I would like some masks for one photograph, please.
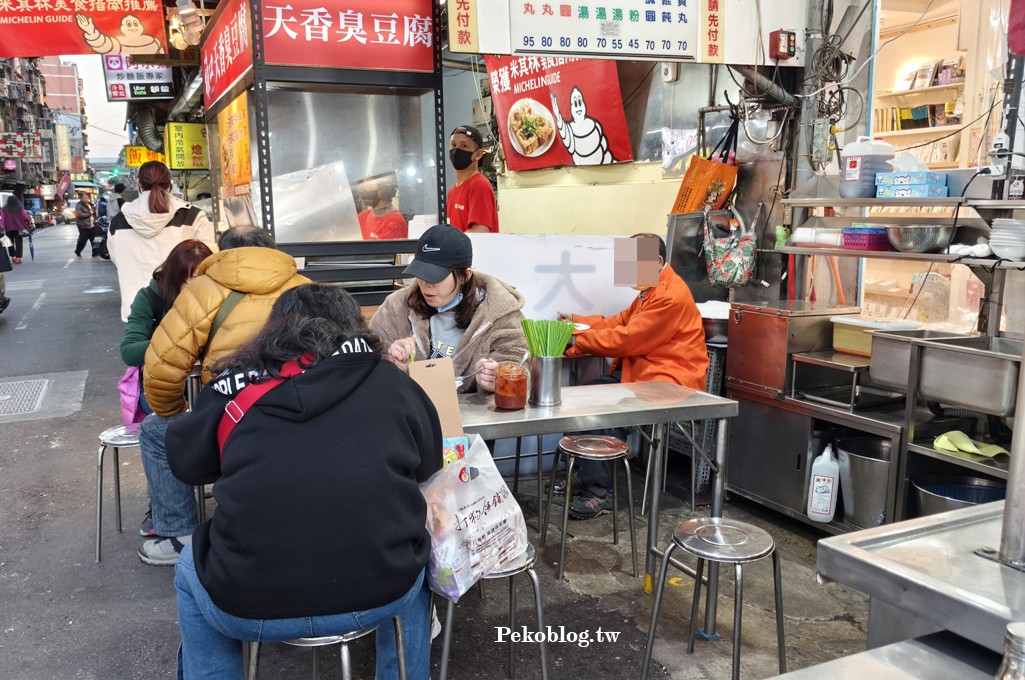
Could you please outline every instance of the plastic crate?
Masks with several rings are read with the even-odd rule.
[[[885,227],[850,227],[842,229],[843,249],[870,251],[890,251],[892,247],[887,236]]]

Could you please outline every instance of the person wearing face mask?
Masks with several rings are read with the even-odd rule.
[[[449,190],[447,202],[447,217],[450,224],[461,231],[499,233],[499,227],[496,198],[491,184],[479,170],[479,162],[486,153],[482,136],[473,126],[465,125],[454,129],[450,138],[449,158],[456,172],[456,182]]]
[[[521,326],[524,298],[510,286],[495,278],[472,269],[472,246],[468,236],[449,225],[437,225],[428,229],[418,241],[414,258],[403,275],[416,278],[411,285],[389,295],[371,320],[370,327],[386,348],[385,356],[405,372],[410,361],[448,357],[452,359],[455,375],[465,375],[481,369],[475,376],[464,381],[458,391],[494,391],[498,362],[519,360],[527,350],[527,343]]]
[[[637,278],[633,287],[639,294],[627,309],[614,316],[587,316],[559,313],[558,318],[590,326],[587,330],[574,334],[566,356],[592,355],[614,358],[610,374],[597,382],[667,382],[702,391],[706,389],[706,375],[708,360],[701,315],[687,285],[666,262],[666,244],[659,235],[643,233],[633,236],[647,243],[638,243]],[[572,486],[581,493],[571,500],[570,515],[577,519],[589,519],[612,511],[611,468],[608,463],[597,461],[581,461],[574,467],[579,473]],[[564,493],[565,484],[557,482],[554,494]],[[623,439],[624,433],[614,433]]]

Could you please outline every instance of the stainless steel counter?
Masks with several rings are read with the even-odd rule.
[[[818,542],[818,577],[838,581],[872,597],[869,628],[869,646],[895,639],[894,635],[912,636],[927,627],[948,630],[998,653],[1002,652],[1005,625],[1009,622],[1025,620],[1025,574],[974,553],[979,548],[999,549],[1004,502],[997,502],[829,538]]]
[[[778,676],[782,680],[867,680],[992,680],[1001,663],[1001,656],[950,634],[935,634],[928,636],[889,645]]]

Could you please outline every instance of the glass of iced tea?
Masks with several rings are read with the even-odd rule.
[[[519,410],[525,407],[527,396],[528,372],[525,366],[518,366],[515,362],[504,362],[498,365],[495,389],[495,405],[497,409],[508,410]]]

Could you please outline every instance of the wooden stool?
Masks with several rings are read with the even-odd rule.
[[[647,678],[663,591],[671,554],[678,547],[697,558],[697,564],[688,639],[688,654],[693,653],[702,575],[705,561],[735,565],[736,581],[732,671],[733,680],[739,680],[740,662],[743,582],[742,567],[744,563],[756,561],[771,555],[773,564],[779,673],[786,673],[780,566],[779,555],[773,540],[767,532],[751,524],[724,518],[696,518],[681,521],[674,531],[672,541],[665,549],[656,587],[654,603],[642,670],[642,680]]]
[[[106,429],[99,436],[99,448],[97,464],[96,540],[96,563],[101,562],[101,532],[102,512],[103,464],[105,453],[108,448],[112,449],[114,471],[114,494],[116,509],[116,527],[118,533],[123,533],[120,490],[119,455],[120,448],[139,447],[139,432],[132,432],[122,425]]]
[[[545,545],[560,454],[568,457],[566,482],[558,579],[563,579],[565,562],[569,508],[572,501],[572,473],[576,458],[607,462],[622,461],[626,474],[629,524],[633,565],[633,577],[638,577],[638,568],[633,508],[632,484],[629,464],[627,458],[629,447],[625,442],[615,437],[603,435],[576,435],[562,437],[556,450],[551,472],[551,478],[541,534],[541,547]],[[616,470],[612,467],[613,531],[613,543],[618,545],[618,499]]]

